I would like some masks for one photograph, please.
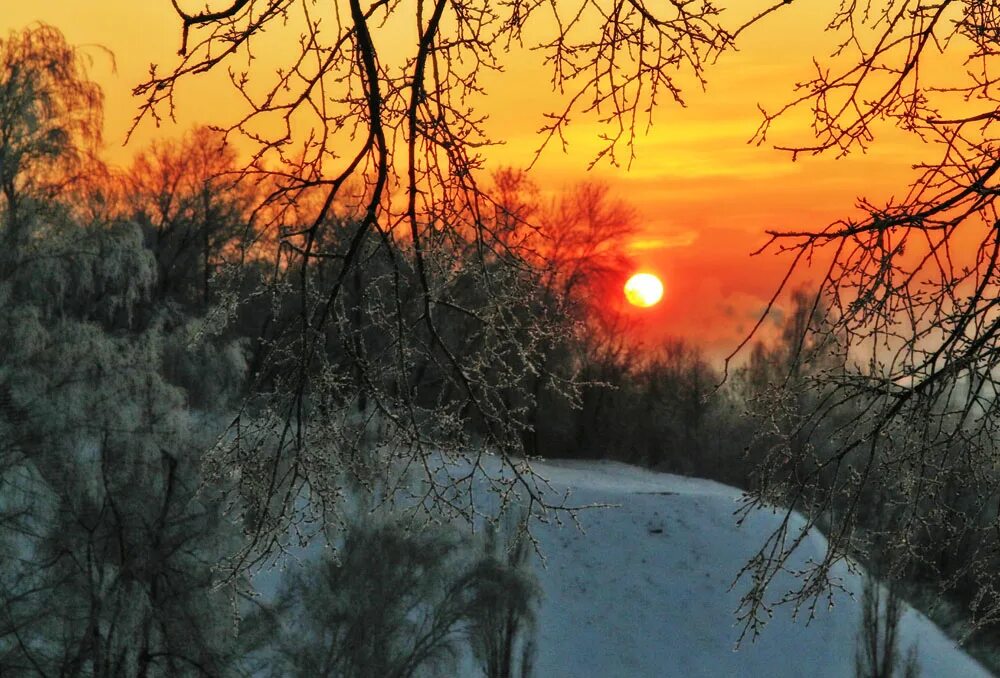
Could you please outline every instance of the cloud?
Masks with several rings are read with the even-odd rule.
[[[628,248],[631,251],[643,251],[665,249],[691,246],[698,238],[699,232],[692,230],[682,232],[639,238],[629,243]]]

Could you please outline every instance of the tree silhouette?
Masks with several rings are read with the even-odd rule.
[[[197,127],[178,142],[160,142],[139,154],[132,163],[124,180],[129,203],[124,207],[144,229],[158,263],[158,296],[189,304],[207,306],[212,298],[211,277],[228,263],[238,262],[248,226],[248,217],[254,196],[242,186],[235,185],[230,174],[237,170],[236,154],[232,146],[226,146],[220,135],[205,127]]]
[[[861,199],[859,213],[822,227],[770,232],[770,249],[789,253],[792,271],[814,259],[826,262],[811,308],[828,308],[823,319],[847,361],[847,369],[815,373],[813,407],[802,415],[795,439],[812,438],[809,445],[786,446],[784,452],[800,462],[811,456],[810,470],[756,498],[752,504],[777,503],[806,514],[808,525],[835,516],[829,531],[830,549],[825,560],[806,573],[795,602],[821,594],[830,565],[850,551],[882,542],[892,544],[900,567],[908,563],[941,578],[936,566],[954,552],[968,554],[959,579],[975,588],[973,614],[983,623],[1000,619],[1000,598],[994,595],[1000,546],[995,528],[1000,497],[997,445],[1000,435],[1000,414],[996,378],[1000,358],[998,188],[996,63],[1000,18],[994,3],[961,0],[930,4],[903,0],[870,5],[842,3],[826,28],[837,38],[837,52],[816,66],[815,76],[799,85],[793,100],[776,110],[766,111],[755,141],[768,142],[773,122],[804,108],[812,118],[809,138],[777,143],[793,157],[804,154],[844,155],[869,148],[887,127],[896,127],[920,141],[931,158],[915,166],[913,183],[901,198],[879,203]],[[784,524],[758,555],[748,610],[760,614],[763,588],[805,534]],[[886,514],[893,518],[866,539],[859,539],[869,496],[888,496]],[[820,422],[840,416],[832,434]],[[809,434],[823,430],[824,441]]]
[[[369,518],[346,528],[339,559],[328,558],[310,563],[286,578],[274,604],[262,604],[242,631],[252,645],[249,649],[273,675],[310,676],[371,676],[400,677],[455,674],[463,654],[471,651],[484,665],[484,673],[491,678],[529,675],[514,653],[525,648],[537,589],[523,559],[505,558],[495,552],[507,549],[494,538],[482,544],[455,527],[415,530],[406,521],[388,520],[374,522]],[[529,555],[522,541],[516,553]]]
[[[94,159],[101,136],[103,96],[98,86],[87,77],[85,63],[76,49],[69,45],[56,29],[43,25],[33,29],[12,34],[0,43],[0,191],[4,200],[4,249],[9,251],[22,246],[30,237],[31,226],[25,222],[45,209],[49,199],[78,187],[90,172],[101,169]],[[0,269],[0,276],[11,271],[7,265]]]
[[[175,0],[180,29],[179,61],[165,74],[155,69],[134,93],[143,100],[135,124],[171,113],[174,93],[187,79],[225,68],[247,107],[233,120],[218,125],[227,137],[240,136],[253,147],[243,178],[264,181],[269,191],[258,213],[274,235],[275,293],[296,292],[295,319],[268,327],[270,390],[252,389],[257,397],[232,424],[233,435],[216,451],[213,469],[242,469],[240,492],[256,537],[246,553],[271,553],[301,513],[302,496],[330,498],[309,503],[321,512],[336,504],[338,475],[322,459],[358,457],[329,422],[354,418],[378,422],[380,454],[425,468],[429,500],[451,513],[470,514],[470,494],[435,472],[428,451],[443,448],[469,456],[477,473],[485,450],[500,451],[513,480],[490,481],[506,503],[517,489],[537,507],[555,507],[527,466],[517,460],[534,395],[526,378],[545,371],[543,348],[567,331],[551,316],[526,313],[544,293],[530,263],[532,253],[495,230],[490,194],[480,183],[483,147],[491,143],[476,98],[488,74],[502,70],[505,51],[522,43],[535,26],[545,29],[538,46],[565,103],[543,123],[543,145],[560,140],[572,115],[595,116],[607,128],[599,158],[615,163],[624,158],[661,99],[681,100],[678,75],[699,82],[709,57],[732,44],[713,4],[593,0],[495,3],[490,1],[340,2],[324,7],[292,0],[236,0],[200,10]],[[328,325],[350,326],[352,319],[371,323],[385,336],[385,351],[360,357],[350,378],[332,377],[326,342]],[[254,53],[264,34],[288,39],[285,63],[272,73],[254,66]],[[349,229],[335,240],[327,237],[333,221]],[[422,380],[429,364],[438,375],[432,387]],[[350,289],[363,289],[367,298],[351,302]]]
[[[488,194],[479,185],[483,146],[490,143],[476,99],[489,73],[502,69],[504,50],[533,39],[563,103],[542,126],[542,145],[561,140],[571,117],[588,113],[605,125],[600,159],[619,162],[663,98],[681,99],[680,78],[702,79],[708,58],[732,46],[743,31],[789,4],[777,1],[730,30],[720,24],[719,9],[709,2],[653,4],[641,0],[372,2],[345,0],[324,10],[291,0],[237,0],[200,11],[174,0],[181,32],[179,62],[164,75],[156,71],[134,91],[143,101],[136,123],[170,112],[176,87],[201,73],[226,68],[247,109],[221,130],[247,138],[254,147],[246,178],[267,177],[271,189],[264,204],[277,237],[275,280],[299,294],[297,321],[276,331],[272,357],[286,374],[253,426],[241,414],[217,467],[246,469],[261,482],[246,485],[265,546],[291,522],[297,497],[336,494],[332,475],[315,472],[330,437],[311,427],[310,404],[324,400],[341,408],[349,401],[324,374],[323,327],[354,312],[340,304],[349,280],[377,256],[389,262],[392,305],[379,317],[391,350],[376,358],[396,365],[391,387],[361,410],[390,423],[398,455],[426,466],[432,500],[454,511],[467,512],[427,465],[428,450],[456,437],[474,412],[483,432],[480,448],[501,450],[519,486],[540,506],[549,504],[527,469],[515,462],[532,397],[518,376],[542,371],[540,348],[557,329],[514,310],[539,294],[522,249],[491,230]],[[929,562],[950,544],[925,538],[931,533],[967,539],[944,523],[954,514],[982,516],[971,528],[982,538],[969,574],[983,588],[977,613],[986,620],[1000,615],[1000,600],[992,594],[998,542],[994,530],[1000,493],[995,440],[1000,436],[995,374],[1000,355],[998,185],[996,74],[1000,16],[992,3],[975,0],[890,0],[877,4],[846,2],[833,9],[827,29],[839,38],[836,52],[784,107],[766,113],[755,141],[767,143],[774,121],[802,108],[812,117],[811,139],[778,145],[792,154],[845,154],[871,146],[882,124],[893,125],[938,149],[937,157],[919,166],[906,196],[880,205],[862,200],[862,214],[821,228],[771,233],[773,247],[790,253],[794,270],[822,252],[828,262],[813,308],[829,308],[829,333],[842,341],[848,367],[816,375],[814,409],[800,418],[802,431],[816,431],[833,409],[851,411],[850,425],[837,425],[805,472],[756,497],[748,507],[778,502],[807,516],[806,528],[835,513],[828,553],[787,602],[800,603],[824,594],[831,565],[853,549],[865,497],[882,490],[899,504],[898,523],[884,528],[901,558]],[[751,564],[754,584],[747,600],[749,624],[765,618],[764,589],[806,535],[785,522]],[[414,364],[437,364],[460,399],[449,407],[415,407]],[[285,64],[271,75],[253,67],[254,45],[283,26],[294,33]],[[342,251],[323,250],[328,216],[339,208],[357,215]],[[478,327],[473,340],[458,343],[441,330],[458,317]],[[465,306],[454,282],[475,281],[483,308]],[[979,510],[953,506],[949,487],[967,487]],[[314,263],[333,260],[333,275],[317,285]],[[414,280],[416,294],[403,294],[402,279]],[[795,444],[813,456],[819,447]],[[510,497],[511,485],[494,488]]]

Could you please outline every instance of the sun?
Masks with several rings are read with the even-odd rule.
[[[648,273],[637,273],[628,279],[624,287],[624,293],[628,302],[635,306],[644,308],[653,306],[661,300],[664,290],[663,283],[656,275]]]

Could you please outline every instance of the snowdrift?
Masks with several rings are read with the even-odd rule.
[[[777,523],[779,516],[762,511],[738,528],[733,513],[738,505],[740,491],[714,482],[651,472],[616,462],[541,462],[534,467],[557,490],[571,490],[574,503],[613,503],[620,507],[582,512],[583,533],[572,526],[539,525],[536,530],[548,563],[538,574],[545,596],[538,615],[536,675],[546,677],[786,677],[853,677],[856,639],[860,621],[861,578],[842,569],[839,573],[854,596],[837,594],[833,609],[823,609],[809,625],[780,608],[761,636],[734,649],[740,634],[734,615],[740,592],[728,590],[735,575]],[[907,608],[901,621],[901,651],[915,644],[924,678],[987,676],[991,675],[919,612]],[[805,547],[799,558],[817,557],[826,543],[818,533]]]
[[[611,504],[615,507],[588,509],[580,513],[582,531],[572,524],[535,524],[533,530],[547,562],[535,566],[543,595],[538,611],[534,678],[803,678],[853,678],[863,579],[842,567],[836,572],[849,592],[836,594],[833,609],[821,609],[810,623],[792,618],[790,609],[781,607],[759,637],[736,646],[741,630],[735,616],[741,589],[729,590],[733,579],[782,517],[779,513],[759,511],[737,527],[735,514],[742,492],[711,481],[657,473],[612,461],[533,461],[532,466],[561,497],[568,489],[572,505]],[[923,678],[971,678],[991,675],[923,615],[907,607],[900,622],[900,650],[904,654],[915,645]],[[282,570],[261,571],[253,583],[265,600],[273,598]],[[801,546],[797,561],[820,557],[826,540],[817,532]],[[469,465],[438,460],[441,473],[465,476]],[[323,547],[314,542],[298,553],[298,564],[321,556]],[[460,676],[482,676],[471,657],[461,659]],[[776,594],[791,588],[792,579],[776,581]],[[479,492],[479,500],[490,504],[496,499],[488,492]],[[492,458],[483,465],[497,473],[500,461]]]

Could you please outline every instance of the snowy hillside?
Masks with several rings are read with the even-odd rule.
[[[762,513],[738,529],[732,517],[740,491],[713,482],[659,474],[612,462],[549,462],[535,467],[558,490],[570,489],[575,502],[620,503],[620,508],[587,511],[582,518],[585,535],[571,526],[539,526],[537,530],[549,564],[539,574],[545,596],[539,615],[537,675],[547,677],[789,676],[852,677],[855,641],[861,613],[858,602],[845,595],[838,596],[834,609],[823,611],[808,627],[780,611],[758,640],[733,650],[739,631],[733,616],[740,594],[726,591],[733,577],[775,523],[776,517]],[[908,609],[901,622],[902,650],[915,643],[925,678],[990,675],[923,616]],[[851,590],[860,595],[861,580],[844,572]],[[823,540],[819,536],[809,546],[823,548]]]
[[[836,572],[856,598],[843,593],[836,596],[834,609],[821,609],[812,624],[791,620],[790,611],[781,607],[756,642],[746,641],[736,650],[740,630],[734,615],[741,594],[728,590],[733,578],[774,527],[780,516],[760,511],[737,528],[734,517],[741,491],[710,481],[657,473],[619,463],[602,461],[551,461],[532,465],[560,496],[569,490],[572,504],[615,504],[614,508],[587,509],[579,515],[584,532],[572,525],[536,524],[533,529],[547,561],[536,570],[543,593],[538,616],[534,678],[732,678],[853,678],[856,640],[861,617],[861,579],[842,568]],[[900,649],[904,654],[915,644],[923,678],[985,677],[991,675],[921,614],[907,608],[902,619]],[[280,572],[268,571],[253,580],[265,600],[273,598]],[[819,554],[826,541],[817,533],[799,556],[800,563]],[[460,676],[482,676],[471,657],[463,656]],[[323,549],[316,542],[299,553],[301,563],[316,558]],[[469,467],[445,462],[446,473],[465,475]],[[478,498],[491,501],[496,498],[484,491]],[[497,471],[498,459],[484,465]]]

